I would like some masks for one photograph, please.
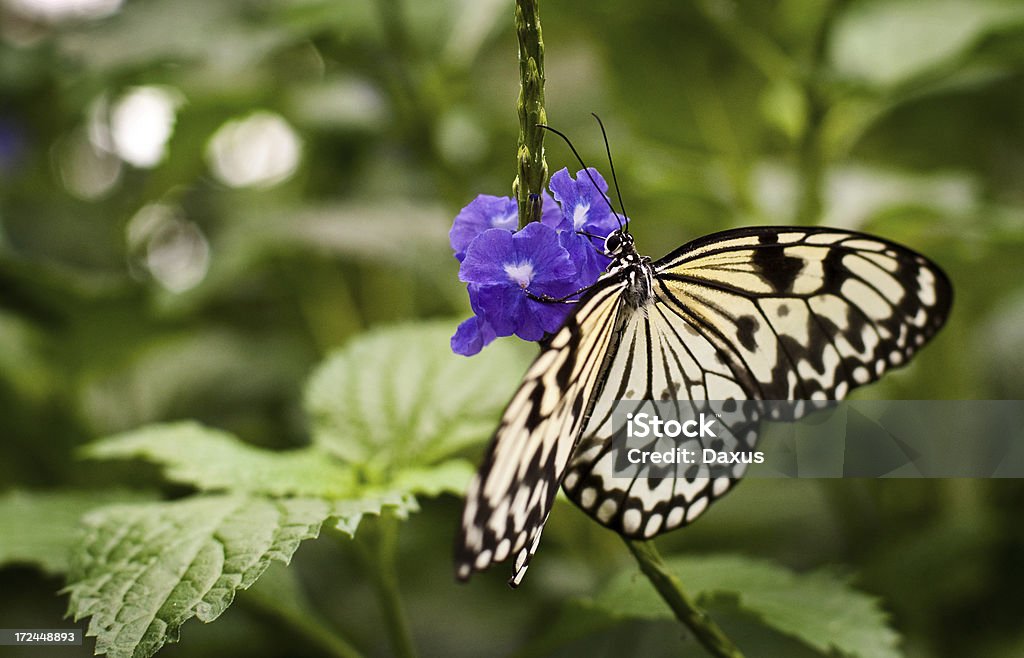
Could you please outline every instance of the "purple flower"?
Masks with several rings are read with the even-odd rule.
[[[512,232],[518,228],[518,211],[515,199],[488,195],[479,195],[458,213],[448,235],[457,260],[463,261],[467,247],[478,235],[489,229],[496,228]]]
[[[518,229],[518,208],[516,200],[510,197],[500,197],[489,195],[478,195],[472,202],[462,209],[455,219],[449,234],[450,243],[456,259],[462,262],[467,248],[476,237],[488,229],[498,228],[513,232]],[[542,221],[551,224],[556,223],[561,215],[559,207],[546,191],[542,196]]]
[[[451,347],[454,353],[469,356],[478,353],[483,347],[495,339],[497,335],[493,328],[481,318],[475,315],[460,323],[451,340]]]
[[[583,231],[603,238],[619,226],[619,221],[612,212],[605,196],[609,186],[596,169],[589,168],[590,177],[582,170],[576,174],[575,181],[564,168],[551,176],[550,187],[555,199],[561,206],[561,217],[553,226],[558,231],[561,242],[578,268],[577,279],[578,287],[590,285],[604,272],[611,260],[603,252],[603,243],[578,233]]]
[[[572,308],[571,304],[541,302],[530,296],[565,297],[594,283],[611,260],[601,253],[601,240],[580,235],[579,230],[603,238],[619,225],[602,196],[608,185],[596,170],[590,169],[593,183],[582,170],[574,180],[564,168],[551,177],[551,189],[555,197],[543,192],[541,221],[516,231],[518,217],[516,200],[510,198],[479,195],[457,215],[449,235],[455,257],[462,263],[458,276],[466,283],[474,316],[461,323],[451,341],[453,352],[471,356],[499,336],[516,335],[526,340],[536,341],[560,328]]]
[[[575,266],[566,250],[560,245],[557,232],[543,223],[532,223],[516,234],[502,229],[488,229],[475,238],[468,247],[459,274],[460,280],[467,282],[472,306],[477,319],[475,325],[470,320],[463,323],[452,340],[452,350],[462,354],[474,354],[496,336],[517,335],[525,340],[538,341],[547,333],[558,329],[571,309],[569,305],[546,303],[531,299],[526,293],[561,297],[574,291]]]

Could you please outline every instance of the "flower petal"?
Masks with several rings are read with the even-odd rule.
[[[486,286],[470,286],[469,291],[473,310],[480,318],[493,328],[496,335],[501,336],[513,335],[523,322],[523,315],[526,310],[525,305],[528,299],[524,291],[516,285],[488,285]]]
[[[562,213],[561,208],[552,196],[545,190],[542,194],[542,208],[541,223],[557,229],[564,219]]]
[[[577,269],[574,284],[574,291],[594,284],[610,263],[611,259],[598,250],[597,241],[575,233],[566,231],[559,234],[560,243],[566,250]]]
[[[491,327],[476,315],[462,322],[458,327],[450,342],[452,351],[457,354],[471,356],[479,352],[485,346],[495,339],[496,335]]]
[[[608,184],[596,169],[590,168],[577,172],[575,181],[565,168],[552,175],[549,186],[556,201],[561,205],[563,220],[557,227],[560,231],[570,230],[574,232],[582,230],[604,237],[618,226],[618,221],[612,212],[606,196]]]
[[[530,310],[538,325],[545,333],[553,333],[560,329],[568,316],[574,308],[573,304],[551,303],[546,303],[529,300]],[[517,332],[517,335],[523,336]]]
[[[488,229],[477,236],[468,246],[459,271],[460,281],[482,285],[499,285],[509,282],[503,264],[515,261],[517,257],[513,241],[513,233],[503,229]]]
[[[501,197],[489,195],[479,195],[462,209],[456,217],[449,233],[450,243],[457,259],[461,262],[469,245],[475,238],[488,229],[497,228],[513,232],[518,226],[518,214],[516,201],[510,197]]]
[[[560,243],[559,236],[555,230],[544,224],[535,221],[513,236],[513,244],[515,255],[515,264],[530,263],[534,269],[530,287],[531,292],[549,294],[552,285],[561,290],[567,280],[573,277],[577,268],[570,259],[569,254]]]

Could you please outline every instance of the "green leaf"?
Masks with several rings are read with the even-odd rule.
[[[85,516],[86,535],[69,579],[70,611],[76,620],[91,616],[87,635],[97,637],[96,652],[116,657],[150,657],[167,642],[176,642],[181,624],[193,617],[210,623],[230,605],[237,591],[251,586],[273,561],[288,563],[301,541],[316,537],[324,521],[334,517],[336,527],[351,535],[366,513],[380,513],[385,506],[393,506],[403,515],[405,502],[398,498],[332,502],[317,498],[268,499],[240,496],[202,496],[174,502],[108,506]]]
[[[165,61],[188,62],[197,67],[210,68],[212,75],[232,76],[236,86],[256,69],[252,64],[295,38],[286,32],[249,19],[243,10],[229,3],[210,3],[199,0],[157,0],[153,2],[125,5],[116,21],[108,21],[69,33],[61,41],[62,51],[91,70],[106,72],[129,69]]]
[[[790,80],[783,79],[770,83],[762,93],[760,100],[761,113],[767,122],[795,143],[806,129],[808,113],[807,100],[798,84]]]
[[[96,459],[141,459],[161,466],[167,480],[192,486],[202,491],[262,494],[272,496],[306,496],[337,499],[353,496],[356,492],[387,491],[398,494],[437,496],[443,493],[462,494],[475,470],[466,460],[452,459],[431,467],[403,469],[384,485],[371,486],[357,482],[353,469],[316,447],[283,452],[254,448],[226,432],[187,421],[176,423],[152,425],[97,441],[83,448],[83,456]]]
[[[398,472],[390,485],[391,489],[414,495],[422,495],[430,497],[435,497],[445,493],[460,495],[464,493],[476,469],[473,465],[464,460],[457,459],[444,462],[436,466],[425,468],[409,468]]]
[[[848,77],[863,80],[879,86],[893,86],[951,63],[986,34],[1005,26],[1020,26],[1024,18],[1024,4],[996,0],[895,0],[886,2],[854,3],[837,21],[831,41],[831,58],[837,70]]]
[[[28,492],[15,490],[0,496],[0,564],[27,564],[36,566],[48,574],[56,574],[68,571],[72,550],[77,544],[80,518],[89,510],[112,503],[138,500],[147,496],[138,493],[110,491],[99,492],[85,491]]]
[[[365,334],[328,359],[314,374],[306,391],[306,407],[312,420],[314,443],[351,463],[362,467],[373,477],[405,467],[421,468],[441,461],[468,445],[484,441],[494,429],[498,415],[513,392],[526,365],[528,349],[509,341],[498,341],[470,359],[453,354],[448,344],[457,322],[446,322],[399,326]]]
[[[738,607],[757,616],[767,625],[801,640],[824,654],[840,651],[843,655],[885,658],[897,657],[899,637],[887,624],[887,615],[880,607],[877,599],[853,589],[847,580],[827,571],[797,574],[770,562],[737,556],[678,557],[665,560],[669,570],[679,577],[684,587],[700,604],[714,608],[715,604],[734,600]],[[636,573],[623,573],[616,577],[589,605],[624,618],[657,619],[672,619],[672,612],[645,579]]]
[[[203,426],[193,421],[148,426],[94,442],[84,449],[84,456],[101,459],[118,459],[139,458],[161,465],[167,478],[172,481],[190,485],[204,491],[231,491],[237,493],[255,493],[277,496],[295,495],[328,498],[342,498],[353,495],[356,485],[352,470],[337,462],[333,457],[315,449],[300,449],[284,452],[261,449],[248,445],[227,432]]]

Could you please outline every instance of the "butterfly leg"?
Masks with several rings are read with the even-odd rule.
[[[558,299],[545,294],[536,294],[526,289],[524,291],[528,298],[538,302],[547,303],[574,304],[579,301],[579,295],[589,290],[593,286],[586,286]]]

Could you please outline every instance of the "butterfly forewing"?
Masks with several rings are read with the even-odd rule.
[[[953,294],[945,275],[927,259],[899,245],[859,233],[823,228],[764,227],[726,231],[691,242],[654,264],[653,288],[639,309],[623,301],[633,293],[625,276],[608,274],[589,293],[536,360],[503,417],[479,473],[468,494],[457,558],[460,578],[516,554],[512,583],[518,583],[535,548],[559,483],[589,516],[627,536],[648,538],[693,521],[742,476],[745,465],[736,463],[727,473],[688,472],[684,467],[646,466],[632,477],[616,477],[616,452],[612,412],[618,400],[628,400],[635,412],[654,401],[677,401],[681,417],[705,400],[832,400],[904,363],[945,324]],[[757,410],[753,409],[709,446],[717,450],[751,450],[756,440]]]
[[[695,310],[716,309],[706,317],[711,328],[726,336],[760,383],[764,399],[841,399],[851,388],[877,380],[887,370],[904,364],[945,323],[952,301],[952,289],[944,274],[924,257],[894,243],[857,233],[828,229],[779,229],[742,229],[700,239],[693,248],[684,248],[656,264],[658,283],[672,304]]]

